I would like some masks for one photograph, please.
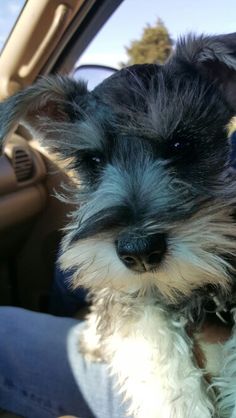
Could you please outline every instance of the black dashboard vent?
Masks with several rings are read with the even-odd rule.
[[[33,163],[32,158],[29,152],[25,149],[21,147],[14,147],[12,157],[12,163],[15,173],[18,182],[23,182],[28,180],[32,177],[33,173]]]

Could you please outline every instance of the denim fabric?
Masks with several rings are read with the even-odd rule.
[[[77,369],[81,367],[81,383],[83,387],[83,395],[75,381],[68,359],[67,344],[67,337],[72,327],[78,324],[77,320],[27,311],[21,308],[5,307],[0,307],[0,408],[19,414],[26,418],[55,418],[59,416],[68,414],[75,415],[81,418],[123,418],[125,414],[119,395],[114,393],[112,382],[108,375],[106,364],[91,364],[88,368],[82,357],[78,355],[78,362]]]
[[[71,317],[75,315],[79,308],[87,306],[86,300],[87,292],[84,288],[80,288],[73,290],[71,284],[71,278],[72,272],[62,272],[58,266],[56,265],[54,277],[49,303],[49,312],[54,315],[59,316],[66,316]]]

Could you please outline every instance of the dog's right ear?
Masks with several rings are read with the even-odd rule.
[[[85,83],[75,81],[66,77],[52,76],[53,77],[42,78],[33,85],[19,92],[0,103],[0,140],[3,141],[11,134],[20,122],[28,128],[33,134],[40,138],[44,139],[48,137],[48,126],[54,122],[73,122],[81,117],[88,92]]]
[[[223,95],[225,100],[234,115],[236,112],[236,33],[230,33],[232,34],[209,36],[202,35],[200,36],[196,36],[192,34],[180,39],[177,43],[175,51],[170,60],[174,65],[177,62],[183,65],[187,65],[193,68],[210,82],[214,83],[220,90]]]

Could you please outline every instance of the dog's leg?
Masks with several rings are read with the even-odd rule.
[[[116,376],[125,399],[130,401],[129,415],[139,418],[207,418],[214,416],[214,408],[207,394],[201,371],[193,364],[191,341],[184,331],[183,325],[175,321],[160,308],[154,306],[145,306],[141,309],[136,309],[134,314],[125,315],[122,319],[121,315],[113,317],[113,332],[108,336],[102,337],[103,345],[102,351],[111,368],[111,372]],[[86,345],[90,345],[88,339]]]

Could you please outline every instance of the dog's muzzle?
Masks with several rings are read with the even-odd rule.
[[[127,268],[140,273],[155,270],[157,269],[163,259],[167,249],[166,237],[165,234],[159,234],[148,236],[143,236],[141,237],[131,233],[124,233],[119,235],[116,241],[116,247],[117,255]]]

